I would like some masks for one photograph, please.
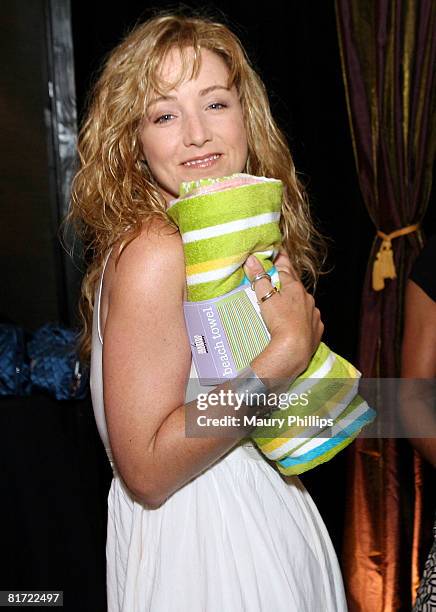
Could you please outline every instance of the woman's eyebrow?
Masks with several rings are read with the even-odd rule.
[[[228,91],[230,91],[230,88],[226,86],[222,85],[213,85],[211,86],[206,88],[200,91],[199,94],[200,96],[204,96],[216,90],[222,89]]]
[[[201,90],[199,93],[200,96],[204,96],[216,90],[220,90],[221,89],[226,91],[230,91],[229,87],[222,85],[213,85]],[[171,100],[175,101],[178,98],[175,96],[166,95],[168,96],[159,96],[153,99],[148,103],[148,107],[159,102],[163,101],[163,102]]]
[[[147,107],[149,107],[152,105],[162,101],[175,100],[177,99],[176,96],[159,96],[155,98],[154,98],[148,103]]]

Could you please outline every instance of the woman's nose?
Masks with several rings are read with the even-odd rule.
[[[184,123],[184,132],[183,137],[185,146],[195,145],[196,146],[200,146],[211,139],[209,127],[206,118],[200,114],[194,113],[186,117]]]

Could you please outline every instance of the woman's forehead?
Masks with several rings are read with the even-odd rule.
[[[184,82],[192,80],[206,81],[209,80],[228,86],[229,84],[229,71],[223,59],[216,53],[208,49],[200,48],[197,50],[192,47],[186,47],[181,49],[173,47],[168,50],[155,75],[155,93],[160,95],[178,87]]]

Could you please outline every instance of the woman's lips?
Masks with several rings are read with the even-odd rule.
[[[206,156],[201,158],[193,159],[182,163],[183,167],[196,168],[208,168],[212,166],[221,156],[221,154],[214,154]]]

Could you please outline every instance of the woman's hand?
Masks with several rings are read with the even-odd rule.
[[[281,286],[280,293],[276,293],[264,302],[259,301],[272,289],[271,279],[263,278],[255,282],[255,290],[262,316],[271,336],[270,344],[251,364],[257,375],[263,378],[287,378],[296,376],[305,370],[322,337],[324,327],[320,317],[320,312],[315,306],[314,298],[304,288],[293,268],[290,260],[285,251],[281,250],[274,263],[278,271]],[[263,272],[263,267],[254,255],[247,259],[243,269],[251,281],[257,273]]]

